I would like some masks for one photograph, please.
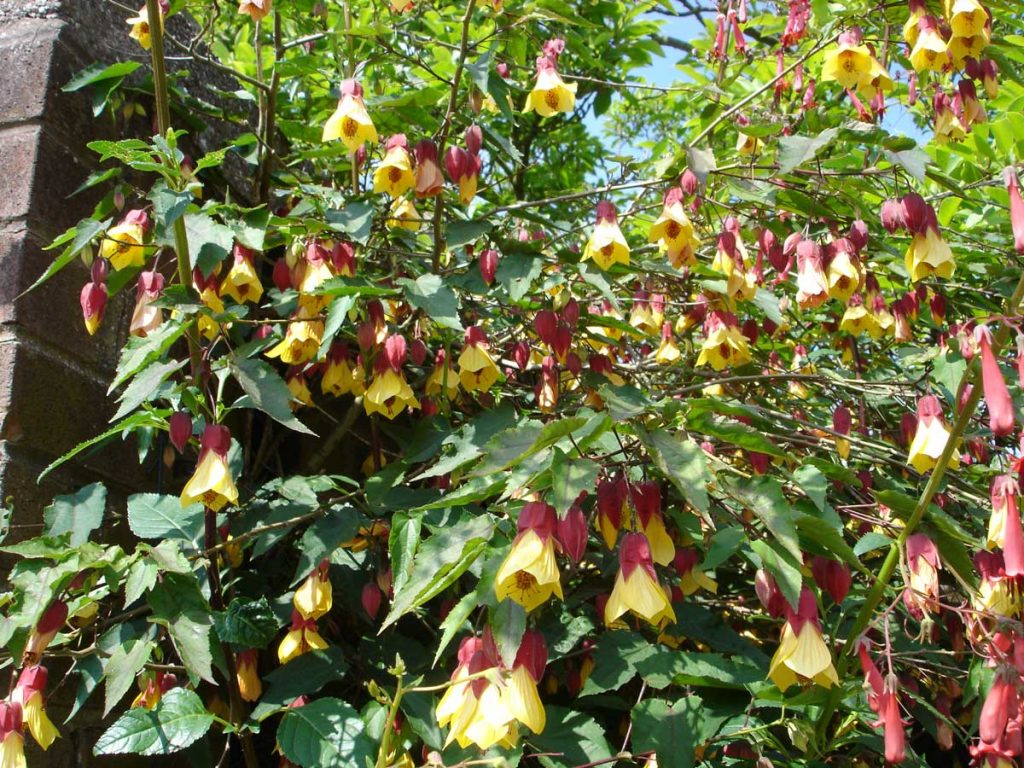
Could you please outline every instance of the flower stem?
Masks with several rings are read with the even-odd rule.
[[[158,0],[146,0],[147,17],[149,22],[151,45],[150,49],[153,74],[153,85],[158,127],[161,136],[166,137],[171,129],[170,120],[170,110],[164,54],[162,11]],[[184,217],[180,217],[174,222],[173,229],[177,262],[177,271],[180,284],[186,287],[191,281],[191,266]],[[187,338],[193,383],[198,387],[202,364],[199,347],[191,337]]]

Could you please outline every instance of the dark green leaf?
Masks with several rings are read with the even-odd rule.
[[[141,708],[130,709],[99,737],[93,751],[95,755],[121,754],[136,754],[146,756],[173,754],[189,746],[203,736],[213,723],[213,715],[207,712],[200,698],[195,692],[179,687],[165,693],[156,708],[152,710]]]
[[[154,644],[147,641],[137,640],[127,647],[121,645],[117,647],[103,665],[103,673],[106,681],[105,688],[105,701],[103,715],[106,716],[121,700],[124,696],[134,685],[136,677],[150,657]]]
[[[183,508],[180,499],[175,496],[146,493],[131,495],[127,501],[127,514],[129,526],[135,535],[144,539],[165,539],[170,538],[195,543],[203,531],[203,507],[199,504],[193,504]]]
[[[613,753],[607,741],[604,728],[588,715],[556,706],[546,706],[547,723],[543,733],[536,735],[529,739],[529,743],[539,753],[547,753],[539,755],[538,759],[545,768],[565,768],[569,766],[585,765],[609,759]]]
[[[101,62],[94,63],[77,73],[61,90],[65,92],[72,92],[107,79],[122,79],[140,67],[141,63],[137,61],[124,61],[108,65]]]
[[[803,560],[794,520],[794,510],[785,497],[777,480],[769,477],[759,477],[742,483],[736,482],[729,482],[726,489],[730,496],[759,518],[782,546],[787,551],[798,561]]]
[[[806,136],[784,136],[779,139],[778,146],[778,154],[779,174],[787,174],[805,162],[814,158],[826,147],[832,143],[838,133],[838,128],[829,128],[812,137]]]
[[[347,670],[347,664],[342,651],[337,645],[331,645],[325,650],[306,653],[269,673],[264,679],[268,686],[264,695],[252,714],[253,719],[260,721],[280,708],[288,705],[301,694],[313,695],[328,683],[342,678]]]
[[[213,613],[213,621],[217,634],[221,641],[231,644],[238,651],[254,648],[262,648],[269,644],[279,630],[279,622],[265,596],[257,600],[248,601],[238,598],[231,601],[226,611]]]
[[[659,430],[647,434],[638,430],[638,435],[645,444],[658,469],[669,479],[692,506],[700,512],[708,512],[709,502],[706,486],[708,475],[706,455],[702,448],[692,439],[678,440],[665,431]]]
[[[252,407],[262,411],[279,423],[297,432],[315,436],[315,434],[299,421],[291,410],[292,394],[283,380],[268,363],[258,358],[239,359],[233,356],[228,361],[233,375],[247,395]]]
[[[397,283],[405,288],[406,297],[411,305],[421,310],[436,323],[443,327],[459,331],[463,330],[458,311],[458,299],[451,287],[445,285],[441,277],[431,274],[426,274],[414,281],[407,279],[399,279]]]
[[[277,742],[284,756],[303,768],[360,768],[376,757],[375,745],[364,732],[364,723],[358,712],[342,700],[334,698],[321,698],[297,708],[288,709],[281,721],[277,731]]]
[[[712,717],[699,697],[691,694],[671,702],[660,699],[647,699],[640,702],[632,709],[631,718],[633,726],[632,747],[634,752],[655,751],[659,768],[690,768],[696,764],[695,756],[697,748],[717,732],[725,717]]]
[[[51,505],[45,509],[43,513],[47,536],[57,536],[70,532],[70,545],[77,546],[89,540],[90,533],[101,525],[103,519],[107,494],[105,486],[101,483],[93,483],[70,495],[57,496]]]
[[[358,202],[349,203],[344,209],[327,211],[325,218],[330,228],[348,235],[357,243],[364,245],[368,242],[372,229],[374,207],[368,203]]]
[[[186,213],[184,218],[191,264],[199,269],[207,277],[227,258],[233,247],[234,235],[231,229],[213,219],[205,213]]]

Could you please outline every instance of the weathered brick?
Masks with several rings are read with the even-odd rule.
[[[0,80],[0,123],[7,124],[24,122],[42,117],[54,97],[50,82],[51,65],[53,50],[64,23],[58,20],[30,19],[22,19],[0,28],[0,72],[4,73]]]
[[[26,125],[0,130],[0,166],[3,170],[5,194],[0,195],[0,221],[22,218],[28,216],[32,202],[32,193],[37,149],[42,128],[36,125]]]

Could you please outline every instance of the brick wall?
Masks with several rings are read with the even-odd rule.
[[[40,289],[20,299],[15,298],[41,275],[56,255],[42,246],[91,212],[103,189],[68,197],[96,167],[95,156],[85,146],[89,140],[149,134],[150,122],[140,117],[132,125],[114,125],[109,115],[93,117],[89,92],[65,93],[60,90],[80,69],[95,62],[111,63],[131,58],[144,62],[149,58],[127,35],[126,12],[103,0],[0,0],[0,343],[0,498],[10,500],[15,510],[8,542],[40,533],[42,525],[41,511],[53,497],[99,479],[107,485],[112,506],[130,492],[156,489],[156,469],[140,467],[134,441],[116,441],[66,465],[39,484],[35,481],[42,469],[71,448],[107,429],[116,405],[106,389],[126,334],[135,291],[110,301],[103,327],[95,337],[87,336],[77,299],[89,271],[77,260]],[[29,766],[63,766],[152,764],[152,760],[92,759],[91,748],[102,728],[99,712],[87,706],[72,731],[61,726],[79,683],[77,674],[62,679],[61,670],[53,668],[50,679],[56,693],[49,708],[63,735],[45,755],[30,749]],[[221,75],[193,67],[192,87],[213,81],[219,88],[234,89]],[[221,146],[224,129],[212,124],[197,141],[208,149]],[[189,22],[177,17],[167,26],[179,30]],[[242,186],[245,172],[236,166],[234,177]],[[89,703],[96,707],[103,699],[98,691]]]

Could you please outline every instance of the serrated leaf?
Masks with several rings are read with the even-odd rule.
[[[173,754],[191,745],[208,731],[214,719],[195,692],[179,687],[166,692],[155,709],[131,708],[100,736],[93,750],[95,755],[120,754],[136,754],[146,756]]]
[[[440,275],[426,274],[413,281],[408,279],[397,280],[398,284],[404,287],[407,300],[416,308],[421,310],[436,323],[443,327],[460,331],[464,330],[458,312],[458,299],[453,289],[444,283]]]
[[[325,218],[329,227],[333,230],[347,234],[352,240],[362,245],[366,245],[372,232],[372,228],[374,207],[368,203],[360,202],[349,203],[344,209],[327,211]]]
[[[57,536],[70,532],[70,545],[76,547],[88,540],[90,533],[101,525],[103,519],[107,494],[105,486],[101,483],[94,483],[80,489],[73,494],[55,497],[53,503],[45,509],[43,515],[47,536]]]
[[[328,509],[323,516],[314,521],[304,532],[299,547],[300,556],[292,583],[296,584],[310,573],[320,561],[327,557],[344,542],[354,537],[358,532],[360,517],[355,508],[349,504],[339,504]]]
[[[245,600],[238,598],[231,601],[226,611],[213,613],[214,626],[220,640],[233,646],[234,650],[244,650],[252,648],[262,648],[268,645],[277,633],[280,624],[265,596],[257,600]]]
[[[135,535],[144,539],[177,539],[195,543],[203,530],[203,508],[201,504],[193,504],[183,508],[180,499],[175,496],[148,493],[131,495],[127,501],[127,514],[129,526]]]
[[[144,403],[151,401],[158,393],[160,385],[170,376],[182,368],[188,363],[187,359],[153,363],[145,368],[135,376],[120,396],[120,403],[118,409],[110,420],[114,421],[120,419]]]
[[[163,323],[156,329],[145,337],[131,336],[122,349],[115,376],[108,389],[108,393],[112,392],[144,368],[161,358],[174,342],[178,340],[185,331],[187,326],[179,322],[170,320]]]
[[[141,557],[133,563],[128,572],[125,582],[125,600],[124,607],[128,607],[155,586],[159,570],[157,564],[151,558]]]
[[[127,648],[119,645],[103,665],[103,672],[105,679],[105,700],[103,713],[104,717],[119,703],[124,696],[134,685],[136,677],[149,659],[154,646],[151,642],[137,640]]]
[[[184,218],[191,264],[199,269],[208,278],[227,257],[233,248],[234,234],[230,228],[216,221],[206,213],[186,213]]]
[[[171,189],[164,181],[158,181],[154,185],[148,196],[153,203],[153,210],[160,225],[168,231],[175,221],[182,217],[192,199],[191,193],[186,191],[178,191]]]
[[[342,649],[335,645],[331,645],[325,650],[306,653],[269,673],[264,678],[267,688],[257,707],[253,710],[252,717],[259,722],[278,709],[289,704],[300,695],[313,695],[328,683],[342,678],[348,669]]]
[[[793,508],[785,497],[778,481],[769,477],[758,477],[742,483],[733,481],[727,484],[726,489],[730,496],[758,517],[783,548],[797,560],[803,560],[795,525]]]
[[[802,587],[802,576],[800,568],[803,559],[796,560],[786,551],[773,547],[770,543],[759,540],[750,541],[750,546],[754,553],[760,558],[762,566],[775,578],[780,590],[794,611],[798,608],[800,595]]]
[[[590,459],[571,459],[565,458],[565,454],[557,453],[551,464],[552,482],[552,503],[561,518],[562,518],[583,490],[591,491],[595,486],[602,467]]]
[[[507,668],[511,669],[526,629],[526,612],[522,606],[510,599],[505,599],[489,610],[489,623],[500,657]]]
[[[534,736],[529,740],[538,752],[538,759],[545,768],[563,768],[567,766],[588,765],[608,760],[614,754],[607,740],[605,728],[588,715],[561,707],[550,705],[546,707],[547,723],[543,733]]]
[[[493,523],[487,515],[464,519],[460,522],[437,531],[420,545],[414,560],[412,575],[404,589],[394,595],[389,613],[382,623],[384,629],[402,616],[428,600],[465,572],[482,552],[493,531]]]
[[[301,707],[288,709],[277,728],[277,742],[284,756],[303,768],[351,768],[364,765],[376,756],[374,743],[364,732],[363,720],[355,709],[340,699],[332,698],[320,698]]]
[[[717,162],[711,149],[698,149],[694,147],[687,147],[686,151],[687,155],[688,167],[694,174],[702,186],[706,183],[709,174],[717,169]]]
[[[65,92],[73,92],[107,79],[122,79],[140,67],[141,63],[137,61],[124,61],[108,65],[101,62],[94,63],[79,72],[66,84],[60,89]]]
[[[690,694],[671,702],[661,699],[646,699],[635,705],[631,713],[632,730],[632,747],[635,752],[654,751],[660,768],[692,768],[696,763],[696,749],[717,732],[726,718],[710,716],[700,697]]]
[[[178,654],[192,679],[197,682],[199,678],[213,682],[210,637],[212,626],[212,613],[209,605],[201,592],[193,574],[164,573],[163,578],[147,596],[147,600],[153,610],[154,617],[166,625],[171,639]]]
[[[70,242],[63,252],[49,265],[42,275],[20,294],[19,298],[29,293],[40,286],[73,261],[97,235],[106,230],[112,222],[112,218],[99,221],[91,219],[84,219],[59,238],[56,242]]]
[[[780,175],[788,173],[804,163],[816,157],[822,150],[832,143],[839,132],[837,128],[829,128],[814,136],[784,136],[779,139],[778,146],[778,171]]]
[[[246,394],[253,407],[264,412],[277,422],[299,433],[315,436],[316,435],[296,418],[290,407],[293,396],[284,381],[269,364],[258,358],[239,359],[231,355],[229,362],[231,372]]]
[[[694,508],[701,512],[708,512],[709,502],[706,485],[708,479],[707,458],[702,448],[693,439],[678,440],[665,431],[657,430],[649,434],[641,433],[638,429],[638,434],[646,445],[656,465]]]
[[[37,483],[56,469],[90,448],[100,445],[114,437],[140,427],[157,427],[163,425],[163,419],[157,414],[146,412],[138,412],[133,414],[99,435],[76,445],[72,450],[66,453],[46,467],[37,478]]]

